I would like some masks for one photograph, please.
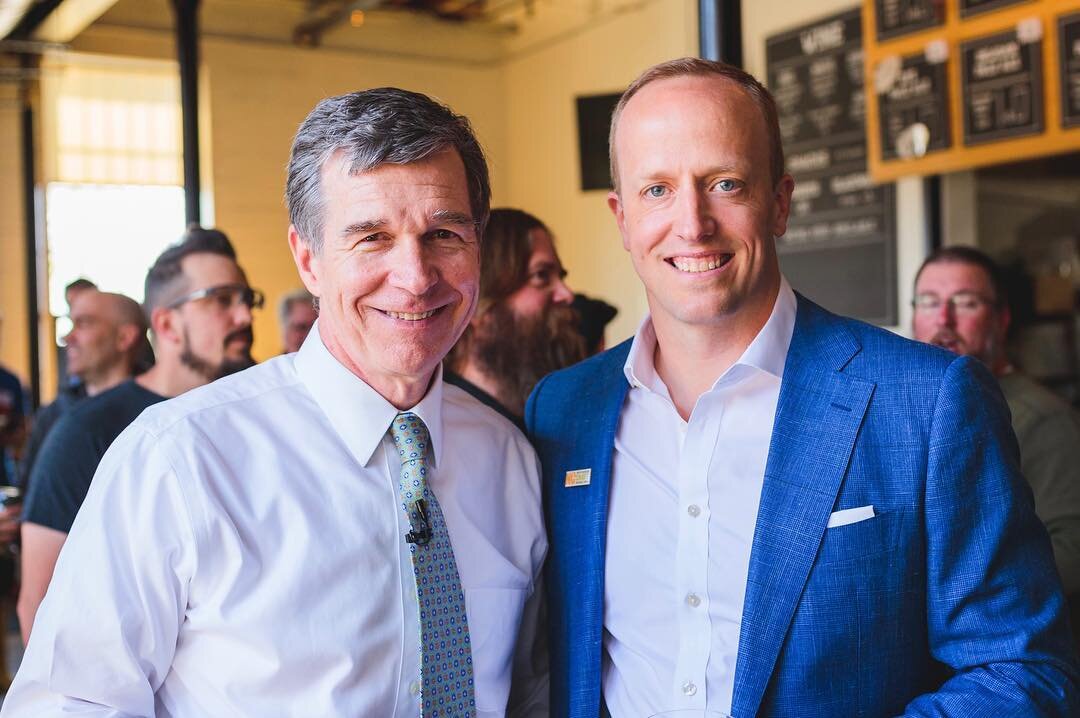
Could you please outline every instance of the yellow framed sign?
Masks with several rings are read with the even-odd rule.
[[[937,14],[914,13],[907,19],[898,11],[921,4],[901,0],[864,0],[863,8],[868,157],[869,172],[875,181],[959,171],[988,165],[1080,150],[1080,0],[926,0],[922,3]],[[879,30],[879,18],[890,24]]]

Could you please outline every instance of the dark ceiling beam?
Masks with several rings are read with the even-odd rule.
[[[303,20],[297,24],[293,31],[293,42],[299,46],[316,47],[321,44],[323,34],[330,29],[346,21],[349,17],[353,8],[351,3],[346,0],[313,0],[309,4],[308,9]]]
[[[4,39],[25,40],[30,39],[33,33],[57,7],[61,4],[64,0],[37,0],[26,12]]]

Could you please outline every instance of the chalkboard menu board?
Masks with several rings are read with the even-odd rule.
[[[878,84],[878,105],[879,109],[882,159],[892,159],[902,155],[898,150],[905,132],[918,125],[925,127],[927,133],[922,151],[914,153],[920,156],[928,152],[945,149],[951,146],[946,62],[932,63],[922,54],[902,58],[884,86]]]
[[[1080,13],[1060,18],[1059,23],[1059,43],[1061,51],[1061,91],[1062,125],[1066,127],[1080,126]]]
[[[1029,0],[959,0],[959,4],[960,16],[964,18],[981,13],[995,10],[1012,5],[1015,5]]]
[[[879,40],[889,39],[941,25],[944,21],[944,0],[874,0],[877,22],[877,36]]]
[[[961,71],[964,114],[964,143],[969,146],[985,142],[1041,133],[1044,128],[1042,64],[1042,41],[1021,42],[1014,30],[982,38],[961,44]]]
[[[856,9],[766,39],[767,81],[777,101],[781,132],[789,172],[797,179],[787,233],[776,241],[782,270],[795,289],[831,310],[881,324],[896,324],[895,197],[893,185],[875,185],[868,175],[867,162],[861,16]]]

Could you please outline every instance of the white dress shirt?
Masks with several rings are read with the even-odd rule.
[[[398,410],[329,355],[315,328],[298,354],[283,356],[146,410],[116,441],[103,460],[61,555],[50,588],[34,623],[31,641],[1,715],[35,717],[61,714],[200,718],[210,716],[420,716],[420,656],[418,610],[411,558],[403,538],[409,528],[396,496],[400,463],[387,430]],[[459,568],[471,636],[476,704],[480,717],[506,713],[513,668],[526,678],[521,697],[546,702],[546,687],[530,673],[527,659],[535,621],[533,595],[546,548],[536,455],[522,434],[505,419],[455,387],[443,384],[440,373],[414,411],[431,432],[433,470],[429,482],[439,499]],[[513,651],[520,627],[527,636],[516,661]]]
[[[635,335],[624,369],[631,385],[616,434],[606,542],[603,695],[614,718],[637,718],[668,710],[693,709],[730,713],[749,560],[783,370],[795,320],[796,298],[784,279],[770,318],[740,358],[697,401],[687,422],[680,417],[653,365],[657,339],[648,316]]]

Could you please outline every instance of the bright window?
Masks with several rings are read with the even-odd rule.
[[[184,230],[184,195],[182,185],[182,143],[177,64],[64,53],[45,62],[42,81],[43,119],[43,167],[46,183],[46,233],[48,249],[49,309],[55,317],[67,314],[62,288],[77,277],[87,277],[105,291],[121,292],[141,302],[145,274],[152,261],[169,244],[177,240]],[[57,337],[67,333],[66,321],[58,321]]]

